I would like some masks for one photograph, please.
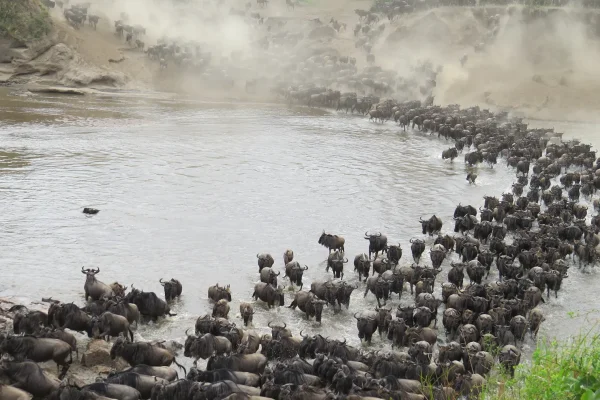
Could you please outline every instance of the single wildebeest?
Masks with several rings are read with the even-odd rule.
[[[45,374],[39,365],[32,361],[16,362],[6,360],[2,360],[0,367],[0,371],[9,378],[11,382],[14,382],[13,387],[18,387],[39,398],[43,398],[59,388],[61,382]]]
[[[364,339],[367,343],[371,343],[372,336],[378,328],[378,324],[377,313],[372,311],[367,311],[362,313],[357,317],[358,312],[353,315],[357,321],[358,336],[361,341]]]
[[[367,230],[364,238],[369,241],[369,250],[368,255],[370,260],[372,254],[374,254],[376,259],[379,252],[387,252],[387,237],[380,233],[369,235]]]
[[[229,304],[226,299],[221,299],[213,305],[213,309],[212,316],[214,318],[228,318],[228,314],[230,310],[230,308]]]
[[[362,281],[362,277],[368,278],[371,264],[369,258],[366,254],[363,253],[356,256],[354,260],[355,271],[357,271],[359,276],[359,282]]]
[[[444,150],[442,153],[442,159],[450,159],[452,163],[453,159],[454,159],[458,157],[458,151],[455,147]]]
[[[445,247],[444,249],[442,245],[435,245],[433,249],[430,252],[430,258],[432,262],[432,267],[435,269],[439,269],[446,256],[446,252]],[[435,246],[440,246],[440,248],[435,248]]]
[[[98,300],[104,297],[106,298],[110,298],[114,296],[113,290],[107,285],[102,282],[97,280],[95,276],[97,274],[100,272],[99,268],[95,269],[84,269],[83,266],[81,272],[86,275],[86,281],[84,285],[85,296],[86,302],[90,298],[93,300]]]
[[[163,366],[167,367],[174,363],[176,365],[183,370],[186,375],[187,373],[184,367],[177,363],[174,355],[166,349],[159,345],[146,342],[127,343],[124,339],[119,337],[112,346],[110,353],[111,359],[115,360],[117,356],[121,357],[132,366],[136,366],[142,364],[149,366]]]
[[[342,237],[337,235],[327,234],[324,230],[318,241],[318,243],[325,247],[327,247],[330,254],[332,250],[338,250],[344,253],[344,249],[345,239]]]
[[[169,367],[159,366],[150,366],[142,364],[139,364],[123,371],[121,373],[133,372],[138,374],[150,376],[155,376],[164,379],[168,381],[172,381],[177,380],[178,376],[177,372],[173,369]],[[111,375],[109,372],[109,376]]]
[[[37,338],[29,336],[22,337],[18,336],[7,336],[0,344],[0,352],[9,354],[17,360],[30,360],[36,362],[54,361],[57,365],[58,370],[63,367],[58,379],[61,379],[65,376],[72,362],[72,350],[70,345],[58,339],[42,338]]]
[[[420,260],[422,254],[425,250],[425,243],[423,240],[417,239],[412,239],[410,240],[411,246],[411,251],[414,261],[418,264]]]
[[[388,329],[388,340],[392,340],[392,349],[395,345],[397,347],[401,347],[405,346],[406,342],[405,338],[405,334],[408,327],[403,319],[401,318],[390,321]]]
[[[32,395],[25,391],[15,387],[0,383],[0,399],[7,400],[30,400],[32,397]]]
[[[124,317],[127,318],[128,322],[133,325],[134,321],[137,327],[140,319],[140,313],[138,308],[134,303],[130,303],[125,299],[116,302],[110,299],[106,304],[105,310]]]
[[[232,344],[226,337],[220,336],[215,336],[209,333],[205,334],[200,337],[189,335],[186,330],[187,339],[186,339],[184,349],[184,356],[189,357],[195,357],[195,362],[200,358],[207,359],[215,355],[230,354],[232,351]]]
[[[55,329],[48,327],[41,330],[37,335],[37,337],[44,338],[49,338],[62,340],[63,342],[68,343],[71,347],[72,351],[75,351],[79,356],[77,345],[77,341],[74,335],[62,329]]]
[[[327,263],[326,272],[331,268],[333,272],[335,278],[342,279],[344,274],[343,269],[344,263],[348,263],[348,259],[344,257],[343,253],[338,250],[334,251],[336,252],[330,254],[328,258]]]
[[[419,220],[422,226],[422,234],[428,234],[432,237],[434,233],[435,234],[439,233],[442,228],[443,224],[441,219],[434,214],[430,219],[424,221],[421,217]]]
[[[57,303],[51,305],[48,311],[48,318],[51,325],[57,328],[63,329],[67,328],[74,331],[81,332],[87,332],[91,322],[91,317],[83,311],[77,306],[72,303],[64,304],[55,304]]]
[[[100,17],[95,15],[91,15],[91,13],[88,17],[88,21],[91,26],[93,26],[93,27],[95,31],[97,27],[97,23],[99,22]]]
[[[161,278],[159,281],[162,286],[163,286],[165,294],[165,300],[168,301],[174,300],[175,298],[180,296],[182,292],[182,285],[179,281],[172,278],[170,281],[163,281]]]
[[[273,258],[270,254],[264,253],[262,254],[257,254],[257,260],[259,268],[259,273],[263,268],[268,267],[272,267],[274,263],[274,259]]]
[[[214,302],[220,301],[218,300],[224,299],[230,302],[232,301],[232,298],[230,288],[230,284],[225,287],[221,286],[217,283],[216,285],[209,287],[208,292],[208,298]]]
[[[223,369],[223,368],[242,372],[247,372],[255,374],[263,374],[268,360],[264,355],[257,353],[255,354],[235,354],[228,356],[216,356],[209,359],[206,369],[208,371]]]
[[[260,272],[260,281],[266,283],[268,283],[274,286],[277,286],[277,278],[280,274],[280,272],[276,273],[275,272],[271,267],[264,267]]]
[[[128,339],[128,332],[132,342],[134,339],[133,332],[131,331],[129,323],[125,317],[111,313],[107,311],[98,317],[93,317],[88,332],[88,337],[103,338],[109,341],[110,337],[117,337],[122,333],[125,338]]]
[[[371,277],[367,279],[365,292],[363,297],[366,297],[369,291],[375,295],[378,303],[378,307],[382,307],[381,306],[380,298],[384,300],[384,306],[389,298],[390,282],[381,276],[377,277]]]
[[[252,305],[248,303],[244,302],[240,303],[240,315],[242,316],[244,323],[245,326],[252,324],[252,323],[254,312]]]
[[[316,321],[317,322],[321,323],[322,310],[326,302],[320,299],[314,294],[310,292],[300,291],[295,294],[295,298],[288,308],[294,309],[297,307],[306,314],[306,318],[308,319],[314,316]]]
[[[154,376],[150,376],[133,372],[117,372],[109,375],[104,382],[106,383],[120,385],[125,385],[135,389],[140,393],[142,399],[150,399],[152,390],[155,385],[165,385],[169,383],[168,380]]]
[[[392,265],[398,265],[403,253],[400,244],[396,245],[393,245],[388,247],[387,252],[388,258]]]
[[[541,324],[545,319],[541,310],[537,308],[533,308],[535,309],[531,310],[528,316],[528,323],[532,338],[536,338]]]
[[[229,380],[238,384],[247,386],[256,387],[260,387],[260,376],[256,374],[246,372],[234,371],[226,368],[209,371],[201,371],[196,368],[192,368],[188,374],[187,379],[198,382],[217,382],[225,380]]]
[[[299,286],[301,290],[303,286],[302,277],[303,279],[303,274],[309,267],[305,265],[303,268],[297,261],[292,261],[285,265],[285,275],[290,279],[291,283]]]
[[[514,376],[514,371],[517,365],[520,363],[521,353],[515,346],[509,345],[505,345],[500,351],[498,356],[500,364],[510,372],[511,376]]]
[[[141,315],[148,317],[155,321],[160,317],[167,315],[172,316],[177,315],[171,313],[169,305],[165,301],[161,299],[153,292],[146,292],[133,288],[126,296],[125,300],[136,305]]]
[[[24,306],[18,305],[12,307],[7,311],[11,312],[15,312],[13,319],[13,330],[16,335],[22,333],[27,334],[34,334],[40,331],[40,329],[49,325],[48,315],[42,311],[30,310]]]
[[[456,218],[465,217],[463,216],[469,215],[476,216],[477,214],[477,210],[472,206],[471,205],[463,206],[459,203],[454,212],[453,217]]]
[[[85,386],[82,389],[83,392],[93,392],[99,395],[104,396],[107,398],[114,398],[120,400],[136,400],[141,399],[141,395],[139,391],[132,387],[126,385],[100,382],[96,382]]]
[[[117,282],[114,282],[109,285],[113,292],[116,297],[124,297],[127,287]]]
[[[276,302],[280,306],[284,306],[284,297],[283,288],[277,288],[267,283],[260,282],[255,285],[254,291],[252,297],[256,300],[260,299],[262,301],[267,303],[269,308],[275,307]]]
[[[284,260],[284,265],[287,265],[289,262],[293,261],[294,255],[293,251],[289,249],[288,249],[284,252],[283,256]]]

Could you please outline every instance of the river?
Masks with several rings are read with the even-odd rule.
[[[462,156],[452,164],[441,159],[441,152],[452,144],[420,132],[403,132],[391,122],[376,125],[365,118],[321,110],[265,104],[233,104],[190,101],[157,94],[104,95],[75,97],[25,95],[4,88],[0,90],[0,268],[0,295],[39,300],[42,296],[84,304],[82,267],[100,267],[99,279],[108,283],[117,281],[162,294],[159,278],[178,278],[183,284],[183,297],[173,308],[178,315],[140,329],[141,338],[184,338],[184,330],[193,326],[196,318],[213,310],[207,299],[207,288],[215,283],[230,284],[234,299],[230,316],[239,321],[238,302],[250,300],[254,284],[258,281],[257,252],[271,252],[277,270],[283,270],[282,254],[287,247],[295,251],[295,259],[309,266],[304,279],[306,289],[312,281],[331,277],[325,270],[327,250],[316,243],[322,230],[345,236],[349,263],[345,269],[345,280],[358,283],[351,263],[355,255],[367,251],[364,231],[382,231],[393,243],[400,242],[404,251],[401,264],[411,263],[409,239],[422,236],[418,217],[441,216],[445,232],[453,231],[452,213],[459,202],[480,207],[485,195],[499,195],[510,188],[515,176],[502,162],[492,169],[481,164],[476,186],[467,184]],[[540,335],[562,338],[576,333],[599,315],[593,298],[600,283],[596,270],[584,274],[573,266],[558,295],[542,306],[547,318]],[[283,308],[268,311],[262,303],[256,304],[255,326],[261,332],[270,320],[286,322],[297,335],[300,329],[358,343],[354,312],[377,306],[372,294],[363,299],[364,283],[353,294],[349,310],[336,314],[326,308],[322,325],[304,320],[300,311]],[[88,205],[102,211],[89,218],[81,210]],[[561,128],[585,131],[585,126],[564,122]],[[406,291],[401,304],[413,302]],[[449,263],[446,259],[442,276],[445,281]],[[372,346],[381,347],[383,342],[376,336]],[[399,301],[395,294],[389,304],[395,308]],[[286,306],[294,298],[287,293]]]

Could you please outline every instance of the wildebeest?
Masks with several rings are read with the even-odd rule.
[[[209,287],[208,292],[208,298],[214,302],[224,299],[231,303],[232,299],[230,288],[230,284],[225,287],[221,286],[217,283],[217,284]]]
[[[174,300],[175,298],[180,296],[182,292],[182,285],[179,281],[172,278],[170,281],[163,281],[162,278],[159,281],[162,286],[163,286],[165,294],[165,300],[168,301]]]
[[[169,366],[174,363],[176,365],[187,373],[184,367],[177,363],[174,355],[166,349],[159,345],[146,342],[127,343],[124,339],[119,337],[112,346],[110,353],[111,359],[115,359],[117,356],[121,357],[132,366],[136,366],[142,364],[149,366],[154,366],[158,367],[163,366]]]
[[[420,258],[425,249],[425,242],[419,239],[412,239],[410,240],[411,246],[411,251],[414,261],[418,264],[420,260]]]
[[[77,345],[77,340],[74,335],[62,329],[54,329],[47,327],[38,332],[36,336],[42,338],[49,338],[58,339],[70,345],[72,350],[76,352],[79,356]]]
[[[327,247],[330,254],[332,250],[338,250],[344,253],[344,247],[345,239],[339,235],[327,234],[324,230],[318,241],[318,243],[325,247]]]
[[[85,296],[86,302],[90,298],[93,300],[98,300],[102,298],[110,298],[114,296],[113,290],[107,285],[102,282],[97,280],[95,276],[97,274],[100,272],[100,268],[94,269],[84,269],[82,266],[81,272],[86,275],[86,281],[84,285]]]
[[[428,234],[431,236],[440,232],[442,228],[443,224],[441,219],[434,214],[430,219],[424,221],[421,217],[419,220],[422,226],[422,234]]]
[[[155,385],[165,385],[169,383],[168,380],[155,376],[150,376],[134,372],[129,371],[125,372],[118,372],[110,374],[105,380],[104,383],[119,385],[126,385],[138,391],[143,399],[150,399],[152,390]]]
[[[30,360],[36,362],[43,362],[52,360],[57,364],[57,368],[63,367],[58,379],[61,379],[65,376],[72,362],[72,350],[70,345],[58,339],[42,338],[37,338],[29,336],[22,337],[18,336],[6,336],[0,344],[0,351],[9,354],[18,360]]]
[[[280,272],[276,273],[275,272],[271,267],[264,267],[260,272],[260,281],[266,283],[268,283],[274,286],[277,286],[277,278],[280,274]]]
[[[210,371],[224,368],[229,369],[234,371],[247,372],[255,374],[262,374],[264,371],[268,360],[264,355],[257,353],[255,354],[235,354],[228,356],[215,356],[210,358],[207,364],[206,370]]]
[[[177,372],[173,369],[169,367],[163,366],[150,366],[143,364],[139,364],[123,371],[120,373],[124,373],[131,372],[151,376],[155,376],[164,379],[168,381],[175,381],[178,377]]]
[[[91,317],[74,304],[73,303],[61,304],[53,303],[48,310],[48,318],[51,325],[57,328],[63,329],[67,328],[74,331],[83,332],[87,332],[91,322]]]
[[[366,254],[363,253],[356,256],[354,260],[355,271],[357,271],[359,276],[359,283],[364,275],[365,279],[368,278],[371,264],[369,258]]]
[[[393,245],[388,247],[387,253],[389,261],[394,265],[398,265],[403,253],[402,254],[402,249],[400,245],[399,244],[397,245]]]
[[[362,313],[357,317],[358,312],[354,314],[354,317],[357,321],[358,337],[362,340],[364,339],[367,343],[371,344],[372,335],[377,331],[378,325],[377,313],[372,311],[367,311]]]
[[[215,336],[210,333],[205,334],[200,337],[189,335],[186,330],[187,337],[184,348],[184,355],[187,357],[193,357],[197,360],[198,358],[207,359],[215,355],[230,354],[232,351],[232,344],[226,337],[220,336]]]
[[[283,256],[284,260],[284,264],[286,267],[288,263],[292,261],[293,261],[294,255],[293,251],[291,249],[287,249],[284,253]]]
[[[92,25],[94,29],[95,31],[97,27],[97,23],[99,22],[100,17],[95,15],[90,14],[88,17],[88,21],[91,27]]]
[[[280,306],[284,306],[284,297],[283,288],[277,288],[267,283],[260,282],[255,285],[254,291],[252,297],[256,300],[260,299],[262,301],[267,303],[269,308],[274,307],[276,302]]]
[[[228,314],[230,310],[230,308],[229,304],[226,299],[221,299],[213,305],[213,308],[212,317],[217,318],[228,318]]]
[[[128,332],[132,341],[134,340],[133,333],[130,328],[130,325],[128,321],[125,317],[111,313],[107,311],[98,317],[93,317],[88,332],[89,337],[105,338],[108,341],[110,337],[114,337],[118,336],[122,333],[125,338],[128,339]]]
[[[327,263],[326,271],[328,271],[330,267],[333,270],[334,278],[343,278],[344,272],[343,274],[343,269],[344,263],[348,263],[348,259],[344,257],[343,253],[338,250],[337,249],[334,253],[330,254],[328,258]]]
[[[270,254],[266,253],[261,253],[263,254],[257,254],[257,260],[259,268],[259,273],[263,268],[268,267],[272,267],[274,263],[274,259],[273,258]]]
[[[127,385],[110,383],[100,382],[96,382],[85,386],[82,389],[83,392],[93,392],[102,396],[109,398],[115,398],[119,400],[137,400],[141,398],[140,392],[136,389],[132,387]]]
[[[387,237],[379,233],[370,235],[367,230],[364,238],[369,241],[369,250],[368,255],[370,260],[372,253],[375,257],[376,258],[379,252],[387,252]]]
[[[315,317],[316,322],[321,322],[321,317],[323,308],[325,301],[319,299],[317,296],[310,292],[305,292],[301,291],[297,292],[293,301],[288,308],[294,309],[297,307],[302,311],[306,313],[306,318]]]
[[[296,261],[291,261],[285,265],[285,274],[290,280],[294,284],[298,286],[302,289],[303,285],[302,279],[304,271],[308,270],[308,265],[303,267]]]
[[[245,302],[241,302],[240,305],[240,314],[244,322],[244,325],[247,326],[251,324],[253,319],[254,312],[253,308],[251,304]]]
[[[24,306],[18,305],[12,307],[7,311],[11,312],[15,312],[13,319],[13,330],[16,335],[22,333],[27,334],[35,334],[41,329],[49,325],[48,316],[46,313],[34,310],[30,310]]]
[[[171,314],[169,305],[165,301],[161,299],[153,292],[146,292],[133,288],[132,289],[125,298],[127,301],[136,305],[141,315],[151,318],[152,320],[156,320],[160,317],[166,315],[173,316],[177,314]]]
[[[0,371],[4,374],[14,383],[13,387],[19,387],[37,397],[43,398],[57,389],[60,385],[60,381],[52,378],[45,374],[39,365],[31,361],[18,362],[2,360],[0,367]]]
[[[238,384],[248,386],[256,387],[260,386],[260,376],[256,374],[246,372],[234,371],[226,368],[209,371],[201,371],[193,367],[187,375],[187,379],[189,379],[198,382],[217,382],[225,380],[229,380]]]

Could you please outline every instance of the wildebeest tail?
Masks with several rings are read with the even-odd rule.
[[[183,370],[184,372],[184,376],[187,376],[187,372],[186,368],[177,362],[175,358],[173,359],[173,363]]]

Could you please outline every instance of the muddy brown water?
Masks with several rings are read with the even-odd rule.
[[[204,103],[155,94],[102,95],[78,97],[23,94],[9,89],[0,89],[0,296],[12,296],[19,300],[47,297],[84,304],[82,267],[100,267],[99,279],[108,283],[117,281],[163,295],[158,279],[175,277],[183,282],[183,297],[172,307],[177,316],[140,327],[137,339],[185,339],[184,331],[193,326],[196,318],[213,310],[207,298],[207,288],[215,283],[230,284],[234,299],[230,316],[240,325],[238,301],[249,301],[258,278],[257,252],[273,253],[276,270],[283,270],[282,254],[287,247],[294,250],[296,260],[309,266],[304,279],[306,290],[312,281],[331,278],[325,271],[326,249],[316,243],[322,230],[345,236],[348,263],[344,279],[357,284],[352,262],[355,255],[367,251],[364,231],[383,231],[392,243],[401,243],[404,253],[401,264],[411,263],[409,239],[423,237],[418,219],[435,214],[443,218],[445,232],[452,232],[452,214],[457,203],[482,206],[484,195],[498,195],[509,189],[515,175],[501,163],[497,167],[479,166],[477,184],[469,186],[461,157],[453,163],[441,160],[441,152],[452,143],[418,132],[403,132],[392,123],[374,124],[363,118],[327,111],[267,104]],[[596,269],[585,273],[573,266],[560,294],[542,306],[547,318],[540,335],[563,338],[574,334],[598,319],[596,295],[600,282]],[[371,294],[363,298],[364,284],[359,284],[348,309],[336,314],[326,308],[321,325],[304,319],[302,312],[283,308],[268,310],[262,302],[255,303],[255,328],[263,333],[269,320],[285,322],[295,332],[319,333],[332,338],[347,338],[349,343],[359,345],[353,312],[374,308],[377,302]],[[587,125],[565,123],[561,127],[585,134]],[[83,206],[102,210],[92,218],[82,214]],[[375,334],[373,348],[390,345]],[[446,280],[450,259],[445,260],[441,277]],[[413,303],[411,296],[405,291],[401,304]],[[399,298],[394,294],[388,305],[397,308]],[[292,292],[286,293],[286,306],[293,300]],[[530,350],[533,343],[529,339],[524,349]]]

